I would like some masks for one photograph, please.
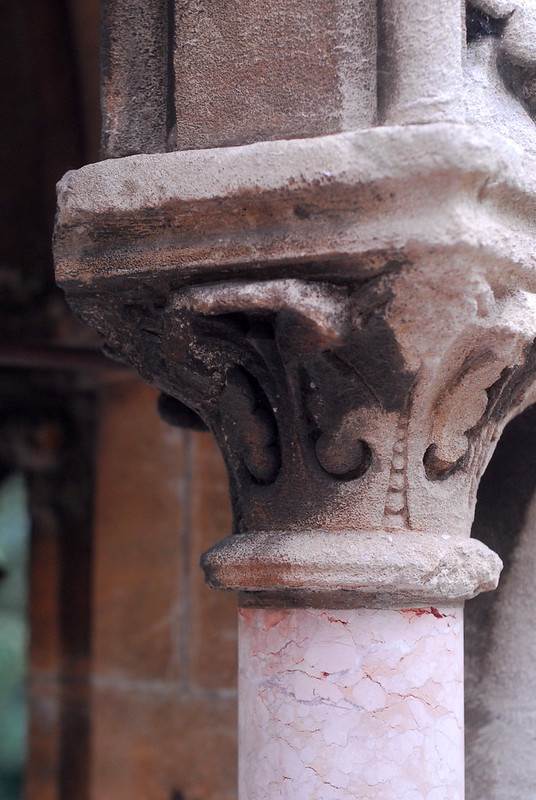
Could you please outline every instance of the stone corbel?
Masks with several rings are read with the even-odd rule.
[[[202,556],[209,585],[240,592],[245,742],[241,789],[243,800],[277,798],[284,778],[295,790],[284,797],[399,798],[398,775],[375,782],[370,766],[389,772],[387,750],[370,750],[378,726],[390,725],[382,712],[401,715],[395,744],[422,754],[427,734],[446,736],[412,796],[462,798],[460,693],[461,665],[460,617],[462,601],[497,585],[501,560],[470,534],[479,481],[506,422],[534,400],[536,313],[533,254],[536,162],[504,138],[454,123],[442,122],[420,126],[386,127],[309,139],[258,143],[234,148],[130,157],[86,167],[61,181],[56,242],[57,275],[79,315],[103,334],[109,353],[130,363],[166,394],[167,415],[207,424],[217,437],[228,467],[236,531]],[[345,729],[331,734],[330,765],[319,766],[314,730]],[[404,673],[403,659],[420,648],[436,655],[417,679],[414,664]],[[295,716],[294,739],[281,733],[280,700],[285,696]],[[271,654],[287,649],[289,663],[258,661],[260,636]],[[423,715],[418,730],[424,739],[408,744],[415,713],[414,700]],[[267,761],[272,765],[268,781],[251,772]],[[386,678],[401,663],[400,684]],[[360,748],[369,755],[366,767],[355,757]],[[304,718],[306,705],[322,706]],[[445,786],[448,794],[428,794]]]

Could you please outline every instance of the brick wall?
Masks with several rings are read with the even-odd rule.
[[[229,532],[231,524],[226,477],[221,457],[211,436],[171,428],[157,417],[155,392],[136,381],[109,388],[103,392],[98,443],[94,572],[92,704],[91,800],[180,800],[230,800],[235,797],[236,742],[236,620],[235,597],[212,592],[205,585],[198,563],[202,551]]]
[[[85,502],[88,519],[93,519],[90,547],[78,524],[61,519],[51,487],[32,502],[34,519],[31,616],[32,634],[30,681],[30,748],[26,800],[233,800],[236,796],[236,597],[208,590],[198,565],[200,553],[232,529],[226,475],[218,449],[209,434],[185,432],[162,423],[156,412],[157,393],[135,379],[100,388],[97,398],[93,499]],[[69,504],[69,498],[63,498],[59,508]]]

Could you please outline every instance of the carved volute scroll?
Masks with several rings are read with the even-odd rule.
[[[469,536],[479,481],[506,422],[534,400],[536,309],[532,228],[536,204],[536,160],[500,136],[454,123],[367,130],[316,139],[260,143],[239,148],[135,157],[97,164],[67,176],[61,188],[56,250],[59,277],[80,315],[103,334],[109,353],[132,364],[169,399],[163,401],[169,416],[203,423],[215,433],[228,467],[237,534],[207,555],[205,565],[211,584],[257,592],[307,590],[327,593],[354,592],[349,602],[386,603],[457,601],[496,584],[498,559]]]
[[[536,332],[531,294],[498,299],[482,273],[459,274],[459,292],[440,285],[443,259],[437,265],[394,261],[367,276],[355,271],[351,280],[266,279],[255,282],[225,281],[173,291],[158,310],[130,302],[122,306],[108,338],[116,354],[135,362],[147,379],[194,410],[216,434],[229,468],[238,532],[303,530],[305,526],[331,530],[427,531],[434,534],[465,535],[471,520],[478,481],[508,414],[524,401],[533,370],[532,342]]]

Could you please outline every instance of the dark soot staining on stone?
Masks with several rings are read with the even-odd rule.
[[[305,207],[300,205],[296,205],[293,209],[295,215],[298,219],[303,220],[309,219],[311,215],[311,211]]]
[[[177,399],[162,392],[158,400],[158,412],[161,418],[167,423],[173,426],[198,431],[207,431],[208,427],[196,412]]]
[[[228,438],[232,451],[236,452],[253,480],[260,485],[268,485],[274,482],[281,468],[281,452],[277,422],[274,413],[262,388],[257,380],[243,368],[237,367],[229,372],[226,383],[219,400],[222,424]]]
[[[368,443],[361,439],[353,440],[349,439],[343,442],[338,438],[333,437],[328,433],[322,433],[318,439],[315,446],[316,453],[319,463],[326,472],[335,478],[342,481],[349,481],[357,479],[365,474],[372,461],[372,452]]]
[[[470,3],[466,5],[466,26],[467,42],[470,43],[481,40],[486,37],[494,37],[499,38],[502,34],[506,19],[495,19]]]
[[[423,457],[423,461],[426,477],[431,481],[445,480],[464,466],[467,458],[467,453],[454,462],[447,461],[437,456],[437,445],[431,444],[427,449]]]
[[[415,378],[413,374],[406,371],[404,360],[394,333],[385,319],[378,315],[370,320],[367,326],[348,337],[348,344],[338,350],[337,354],[355,373],[369,389],[368,397],[370,406],[377,405],[387,413],[405,411]]]

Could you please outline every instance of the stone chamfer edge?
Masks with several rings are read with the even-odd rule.
[[[497,587],[502,564],[501,559],[479,540],[412,531],[402,532],[366,531],[301,531],[297,532],[258,532],[231,536],[216,544],[202,556],[201,561],[208,584],[213,588],[246,593],[245,604],[255,604],[255,596],[262,605],[277,605],[291,598],[293,604],[316,605],[316,600],[324,603],[330,597],[339,605],[391,608],[456,604]]]

